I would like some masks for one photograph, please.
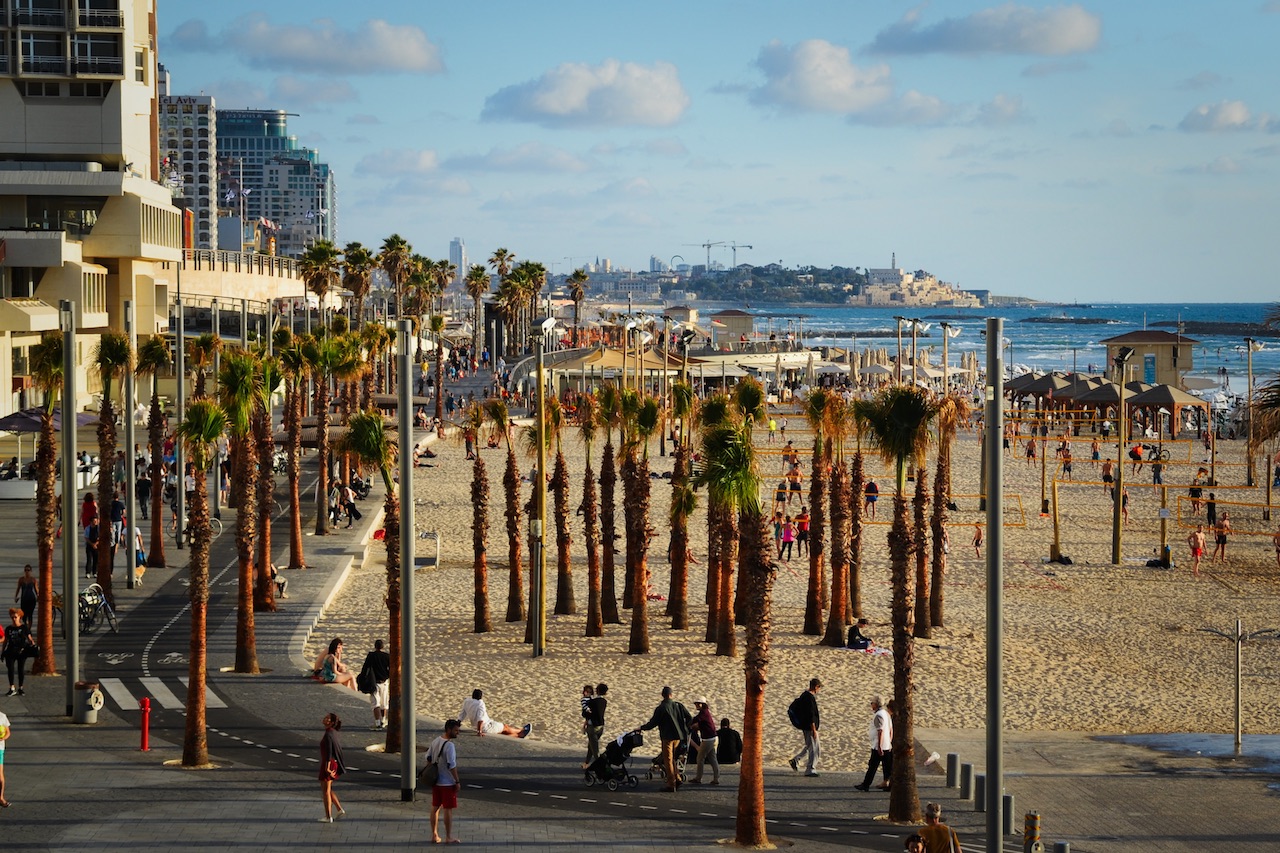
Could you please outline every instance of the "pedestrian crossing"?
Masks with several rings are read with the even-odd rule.
[[[189,683],[188,677],[184,675],[167,679],[153,676],[133,679],[111,678],[99,678],[99,684],[103,692],[122,710],[139,710],[139,699],[147,696],[151,699],[153,709],[180,710],[185,708],[185,700]],[[207,709],[227,708],[227,704],[206,683],[205,692],[205,704]],[[132,689],[139,689],[136,696]],[[141,687],[133,687],[136,681]],[[175,689],[171,689],[171,684],[175,684]]]

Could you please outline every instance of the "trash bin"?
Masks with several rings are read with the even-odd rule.
[[[85,681],[78,681],[74,683],[75,697],[73,704],[73,722],[79,724],[97,724],[97,712],[104,706],[104,697],[97,682]]]

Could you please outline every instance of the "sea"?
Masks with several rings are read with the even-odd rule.
[[[857,337],[859,350],[868,346],[896,348],[896,337],[884,337],[884,331],[896,329],[895,316],[907,315],[930,325],[927,331],[917,335],[917,346],[932,348],[931,363],[940,363],[943,320],[961,331],[948,344],[950,362],[957,366],[960,352],[978,352],[981,365],[985,360],[985,320],[990,317],[1004,318],[1005,361],[1017,375],[1026,369],[1102,372],[1106,361],[1106,346],[1099,341],[1132,331],[1153,330],[1177,332],[1177,322],[1260,323],[1276,306],[1272,303],[1093,303],[1089,304],[975,308],[897,308],[799,307],[793,310],[772,306],[753,306],[749,310],[758,316],[756,331],[775,331],[781,339],[788,333],[801,333],[808,347],[849,346],[854,335],[881,333],[875,337]],[[1248,364],[1243,337],[1182,332],[1195,341],[1188,375],[1227,383],[1230,390],[1240,394],[1247,386]],[[1255,386],[1280,378],[1280,337],[1260,339],[1261,347],[1252,354]],[[904,324],[904,342],[910,338],[910,327]],[[1084,324],[1072,320],[1099,320],[1105,322]]]

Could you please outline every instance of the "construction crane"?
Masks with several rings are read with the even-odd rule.
[[[733,268],[736,269],[736,250],[739,248],[750,249],[754,249],[753,245],[738,244],[735,242],[730,242],[729,245],[732,250],[733,264]]]
[[[726,241],[721,241],[713,242],[709,240],[700,244],[682,244],[686,246],[698,246],[702,247],[706,250],[707,256],[706,268],[709,272],[711,267],[710,254],[711,247],[726,245]]]

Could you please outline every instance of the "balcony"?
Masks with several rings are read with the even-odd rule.
[[[76,58],[73,63],[73,72],[78,75],[122,76],[124,72],[124,64],[122,59],[117,57],[100,57],[96,58]]]
[[[66,12],[60,9],[17,9],[14,13],[14,21],[21,26],[31,26],[61,28],[66,28]]]
[[[78,14],[78,24],[80,28],[107,28],[118,29],[124,27],[123,13],[119,11],[88,9],[81,8]]]
[[[42,74],[63,76],[67,75],[67,59],[63,57],[37,57],[23,56],[20,70],[25,74]]]

